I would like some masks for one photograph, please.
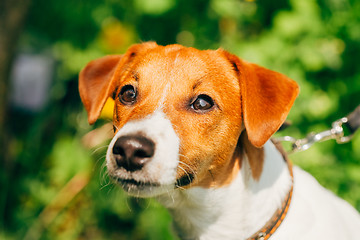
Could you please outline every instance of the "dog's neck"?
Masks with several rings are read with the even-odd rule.
[[[270,141],[264,145],[265,157],[262,174],[258,180],[253,179],[249,163],[245,157],[238,175],[231,184],[225,187],[217,188],[209,188],[193,187],[187,190],[177,189],[170,193],[159,197],[159,201],[167,208],[173,216],[174,226],[181,239],[246,239],[262,228],[273,215],[276,210],[281,207],[283,201],[291,187],[292,181],[287,164],[280,153]]]

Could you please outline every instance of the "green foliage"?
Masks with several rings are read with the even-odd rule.
[[[156,0],[56,1],[34,0],[20,42],[19,50],[34,53],[50,53],[58,62],[51,92],[51,100],[42,112],[33,114],[13,109],[11,128],[13,135],[10,144],[15,157],[11,165],[0,173],[1,190],[0,239],[173,239],[170,228],[170,218],[166,210],[152,200],[127,198],[117,187],[110,183],[103,165],[106,146],[106,141],[92,150],[85,148],[84,135],[94,128],[87,125],[86,116],[77,93],[77,74],[88,61],[106,54],[123,52],[134,42],[153,40],[161,44],[178,43],[203,49],[222,47],[247,60],[281,72],[296,80],[302,89],[288,119],[294,124],[283,133],[302,138],[307,132],[327,130],[333,121],[345,116],[360,103],[360,71],[356,60],[360,53],[360,2],[351,0],[279,0],[275,1],[265,0],[199,0],[195,1],[173,0]],[[332,142],[320,143],[305,152],[292,155],[293,161],[312,173],[321,183],[348,201],[360,211],[360,134],[356,133],[352,142],[342,145]],[[104,122],[99,122],[95,127],[101,126]]]

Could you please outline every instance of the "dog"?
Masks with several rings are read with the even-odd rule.
[[[199,50],[178,45],[160,46],[153,42],[132,45],[124,55],[110,55],[92,61],[79,73],[79,91],[91,125],[97,120],[106,101],[111,97],[115,101],[113,118],[114,134],[106,153],[106,163],[109,176],[130,195],[137,197],[154,197],[170,211],[174,228],[181,239],[247,239],[258,240],[273,239],[280,240],[359,239],[360,219],[358,212],[347,203],[325,189],[309,174],[297,167],[293,167],[282,150],[270,138],[284,122],[299,92],[297,83],[282,74],[245,61],[224,50]]]

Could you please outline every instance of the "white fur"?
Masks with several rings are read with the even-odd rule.
[[[335,240],[356,240],[360,239],[359,233],[360,227],[360,217],[358,212],[349,204],[321,186],[311,175],[297,167],[294,167],[294,186],[293,199],[290,206],[289,211],[284,221],[278,230],[274,234],[272,239],[292,239],[296,240],[305,239],[314,240],[318,239]]]
[[[264,145],[265,157],[262,175],[258,181],[253,179],[248,161],[244,159],[241,170],[235,180],[229,185],[224,187],[207,189],[199,187],[193,187],[186,190],[182,189],[175,189],[176,173],[179,162],[179,146],[180,142],[170,122],[161,110],[157,110],[155,113],[142,120],[129,122],[118,132],[110,144],[107,156],[107,165],[110,175],[124,179],[132,179],[142,182],[155,182],[161,185],[140,188],[128,189],[130,194],[143,197],[155,196],[172,214],[176,231],[182,239],[200,239],[204,240],[233,239],[239,240],[248,238],[255,232],[261,229],[281,205],[291,186],[291,179],[288,167],[282,156],[270,141]],[[360,219],[359,214],[347,203],[321,187],[314,178],[295,166],[294,171],[294,188],[292,200],[287,216],[276,232],[270,239],[283,240],[295,240],[299,239],[312,240],[325,239],[329,240],[348,239],[355,240],[359,239]],[[118,137],[137,133],[144,134],[156,143],[155,155],[152,160],[139,171],[129,172],[123,169],[117,169],[112,154],[112,147]]]

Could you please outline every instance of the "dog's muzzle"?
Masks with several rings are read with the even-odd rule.
[[[180,141],[173,128],[171,123],[160,110],[140,120],[132,121],[125,124],[115,135],[109,145],[106,157],[107,167],[109,176],[122,186],[123,189],[131,195],[142,197],[146,197],[155,196],[170,191],[176,187],[190,182],[187,177],[181,180],[177,180],[177,172],[179,164],[179,157]]]

